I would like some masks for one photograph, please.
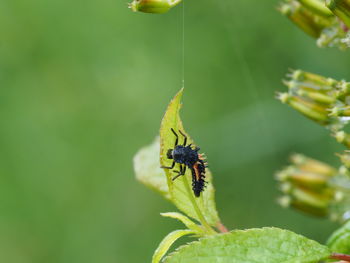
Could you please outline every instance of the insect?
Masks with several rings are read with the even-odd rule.
[[[187,137],[184,133],[179,130],[179,133],[184,137],[184,141],[182,145],[178,145],[179,139],[178,135],[172,127],[171,129],[172,133],[174,134],[176,138],[174,148],[167,151],[167,158],[173,160],[172,166],[163,166],[160,168],[169,169],[173,169],[176,163],[180,164],[179,171],[175,170],[173,171],[178,174],[172,179],[173,181],[180,176],[185,174],[187,166],[191,170],[192,178],[192,189],[196,197],[199,197],[201,192],[203,191],[206,186],[205,176],[206,168],[208,167],[203,154],[199,154],[198,152],[201,148],[197,147],[192,148],[192,144],[187,145]]]

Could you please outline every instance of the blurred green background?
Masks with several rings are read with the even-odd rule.
[[[158,213],[177,210],[169,203],[134,180],[132,158],[139,148],[151,142],[158,132],[160,121],[168,103],[182,85],[182,5],[178,6],[165,15],[133,14],[127,7],[127,2],[120,0],[51,1],[43,0],[1,0],[0,6],[0,262],[14,263],[67,262],[101,263],[124,262],[150,262],[151,255],[163,237],[170,231],[183,226],[173,220],[162,218]],[[276,11],[277,1],[238,0],[232,1],[186,1],[185,12],[185,73],[186,83],[182,117],[187,130],[206,153],[215,178],[218,208],[223,221],[230,229],[269,226],[287,228],[322,242],[337,226],[327,221],[308,217],[279,207],[275,201],[278,194],[273,177],[274,172],[286,164],[290,152],[300,152],[338,166],[338,161],[334,154],[342,149],[326,131],[274,99],[275,90],[285,90],[280,81],[289,68],[299,68],[339,79],[350,78],[349,71],[350,63],[349,54],[333,49],[318,49],[314,41],[302,33]]]

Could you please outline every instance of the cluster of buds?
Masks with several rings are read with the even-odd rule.
[[[133,0],[129,5],[129,7],[132,11],[137,12],[160,14],[168,12],[170,9],[179,4],[182,0]]]
[[[350,82],[340,81],[300,70],[296,70],[288,74],[284,83],[288,88],[288,92],[282,93],[278,93],[277,98],[282,102],[287,104],[307,117],[331,130],[337,141],[350,148],[350,135],[343,130],[350,120]]]
[[[349,219],[350,203],[350,179],[349,172],[345,164],[338,170],[327,164],[304,156],[299,154],[295,154],[291,156],[291,165],[276,174],[276,178],[279,182],[280,188],[284,195],[279,199],[279,203],[285,207],[292,207],[298,210],[311,215],[323,217],[327,217],[333,220],[342,221]],[[340,157],[345,159],[350,168],[350,155],[346,153]]]
[[[343,49],[350,47],[349,43],[348,30],[350,27],[350,0],[284,0],[280,5],[278,9],[281,13],[289,18],[297,26],[306,33],[317,40],[318,47],[336,47]]]

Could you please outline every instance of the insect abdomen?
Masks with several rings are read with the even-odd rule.
[[[205,164],[199,161],[191,168],[192,174],[192,188],[195,196],[198,197],[199,197],[201,192],[204,191],[206,181],[205,180]]]

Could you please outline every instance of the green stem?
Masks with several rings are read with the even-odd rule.
[[[192,193],[192,191],[189,185],[188,179],[187,178],[185,174],[183,177],[182,175],[183,182],[187,192],[189,198],[197,215],[199,220],[208,232],[210,234],[216,234],[216,231],[213,230],[206,220],[198,206],[196,201]]]
[[[318,0],[299,0],[300,3],[309,8],[315,12],[322,16],[329,17],[329,16],[333,16],[333,13],[324,5],[326,4],[322,4],[322,2]]]

